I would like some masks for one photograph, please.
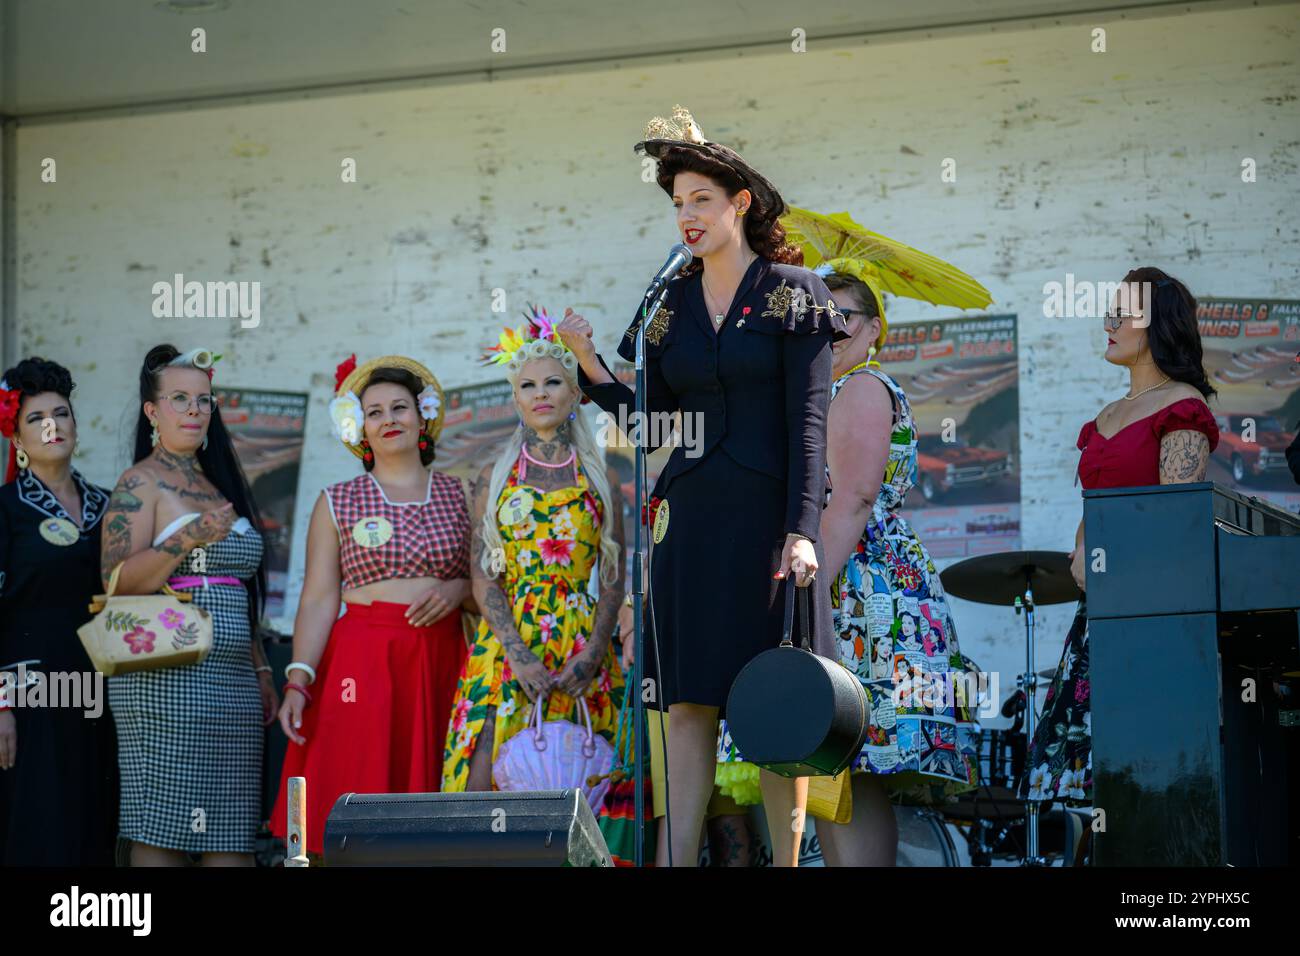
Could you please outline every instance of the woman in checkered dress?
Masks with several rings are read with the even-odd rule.
[[[328,487],[316,503],[309,530],[306,575],[294,629],[293,653],[279,722],[292,743],[286,754],[279,795],[271,818],[273,834],[286,836],[287,778],[306,777],[306,850],[320,855],[325,818],[342,793],[432,792],[440,788],[442,749],[457,680],[467,649],[461,626],[461,606],[474,607],[469,584],[469,519],[461,481],[430,468],[443,418],[441,388],[425,366],[401,356],[385,356],[357,369],[354,358],[339,367],[331,416],[337,437],[364,463],[364,474]]]
[[[199,854],[202,865],[253,865],[254,840],[259,821],[263,726],[272,719],[278,702],[261,645],[253,640],[265,590],[264,549],[255,505],[222,422],[211,387],[212,354],[199,348],[183,354],[168,344],[149,351],[140,375],[141,410],[137,426],[134,464],[118,480],[103,520],[102,571],[105,585],[116,566],[121,566],[117,594],[153,594],[166,584],[189,593],[213,618],[213,648],[202,663],[137,672],[108,678],[109,699],[117,732],[121,789],[118,833],[132,843],[131,865],[186,865],[188,854]]]

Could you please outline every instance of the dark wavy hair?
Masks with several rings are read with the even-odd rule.
[[[410,392],[418,415],[419,414],[418,397],[425,385],[413,372],[401,368],[384,366],[374,370],[358,393],[358,398],[363,399],[365,391],[374,385],[384,383],[398,385]],[[436,447],[430,438],[427,448],[420,448],[419,453],[422,465],[427,466],[432,463],[436,456]],[[363,465],[368,472],[374,468],[373,458],[369,460],[363,459]],[[421,416],[420,421],[422,430],[425,422]]]
[[[24,399],[44,392],[53,392],[68,400],[71,406],[71,392],[75,386],[69,370],[58,363],[37,356],[33,356],[22,360],[0,377],[10,389],[16,389],[21,393]]]
[[[240,516],[245,518],[261,533],[263,527],[261,517],[245,475],[236,456],[228,431],[224,427],[218,406],[211,414],[207,432],[207,447],[197,449],[196,456],[204,474]],[[171,344],[160,344],[149,350],[142,365],[139,378],[140,402],[159,402],[161,373],[180,352]],[[266,553],[265,548],[262,559],[252,579],[246,586],[249,595],[248,608],[251,633],[256,638],[267,594]],[[152,427],[141,406],[137,421],[132,461],[136,464],[152,454]]]
[[[785,228],[779,220],[782,210],[765,205],[759,190],[751,190],[752,202],[744,217],[743,226],[749,246],[756,253],[771,261],[799,266],[804,265],[801,247],[787,241]],[[691,149],[679,147],[667,147],[657,161],[656,181],[668,195],[672,196],[675,176],[682,172],[692,172],[708,177],[724,189],[730,198],[742,190],[750,188],[741,176],[728,165]],[[688,275],[702,268],[702,262],[695,260],[681,274]]]
[[[1218,392],[1210,384],[1203,366],[1203,349],[1197,321],[1197,301],[1183,283],[1155,267],[1140,267],[1130,271],[1124,278],[1124,283],[1137,283],[1137,297],[1148,320],[1147,339],[1152,358],[1158,368],[1171,379],[1191,385],[1207,399]],[[1151,290],[1151,303],[1143,301],[1146,288]]]

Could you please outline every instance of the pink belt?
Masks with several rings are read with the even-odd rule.
[[[168,585],[174,589],[185,589],[197,587],[206,587],[213,585],[242,586],[243,582],[237,578],[226,576],[176,576],[168,579]]]

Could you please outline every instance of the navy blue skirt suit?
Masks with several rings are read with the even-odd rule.
[[[684,702],[717,707],[724,717],[727,694],[739,670],[756,655],[780,644],[786,583],[775,579],[787,533],[794,532],[813,540],[820,563],[819,524],[827,493],[826,427],[832,372],[832,340],[849,337],[843,320],[820,277],[803,268],[772,262],[760,256],[747,269],[727,317],[716,331],[706,309],[699,272],[672,280],[664,304],[648,321],[646,332],[647,411],[696,416],[695,449],[678,444],[659,476],[653,494],[668,503],[668,523],[661,541],[652,546],[644,672],[655,680],[655,708]],[[833,571],[823,568],[809,589],[814,651],[835,660],[829,592]],[[595,385],[579,370],[582,391],[610,415],[632,421],[635,393],[622,382]],[[617,349],[622,359],[633,361],[640,309]],[[658,673],[652,642],[657,636],[662,673]]]

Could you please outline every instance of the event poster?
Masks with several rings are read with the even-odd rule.
[[[1286,463],[1285,450],[1295,439],[1300,422],[1300,301],[1206,297],[1199,301],[1197,315],[1207,377],[1219,394],[1208,401],[1219,426],[1219,442],[1212,454],[1207,479],[1266,500],[1294,513],[1300,513],[1300,490]]]
[[[272,619],[283,616],[290,559],[293,519],[303,445],[308,394],[248,389],[217,388],[222,418],[262,515],[267,559],[268,591],[265,615]]]
[[[435,467],[442,471],[472,482],[482,468],[493,459],[518,424],[519,419],[512,395],[512,387],[508,381],[501,380],[487,383],[445,390],[446,411],[443,428],[436,447]]]
[[[910,402],[918,435],[917,472],[902,512],[934,558],[959,557],[1019,549],[1020,545],[1019,415],[1017,318],[1013,315],[988,315],[892,325],[884,349],[877,357],[883,369],[901,385]]]

